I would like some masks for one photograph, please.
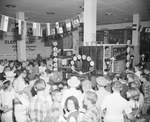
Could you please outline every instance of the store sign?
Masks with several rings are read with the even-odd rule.
[[[0,42],[0,59],[6,59],[4,58],[8,59],[15,60],[17,56],[17,37],[13,34],[15,33],[8,32],[8,33],[3,34],[5,35],[1,35]],[[30,37],[26,37],[26,54],[28,59],[32,59],[36,57],[38,53],[39,54],[40,54],[44,55],[45,53],[45,51],[44,42],[43,42],[37,38],[33,37],[32,38]]]

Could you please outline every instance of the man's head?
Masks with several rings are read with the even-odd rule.
[[[62,93],[59,89],[55,89],[57,90],[52,91],[51,96],[52,96],[52,100],[56,102],[61,102],[62,98]]]
[[[84,104],[87,106],[93,104],[91,105],[95,105],[97,101],[98,97],[96,93],[91,91],[87,91],[84,98]]]
[[[122,83],[119,81],[115,81],[114,83],[113,81],[112,87],[113,91],[121,91],[122,89]]]
[[[34,84],[34,88],[37,92],[40,91],[44,91],[46,87],[46,84],[44,80],[43,79],[39,79],[37,80],[36,80]]]
[[[82,86],[83,93],[84,92],[88,91],[92,89],[92,82],[88,80],[84,80],[86,81],[83,81]]]
[[[102,76],[100,76],[96,78],[96,81],[98,86],[105,87],[106,86],[108,81],[107,80],[107,79]]]

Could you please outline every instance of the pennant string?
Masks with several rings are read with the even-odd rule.
[[[20,20],[22,21],[24,21],[30,23],[38,23],[40,22],[29,21],[25,20]],[[6,17],[10,17],[8,18],[18,21],[21,19],[14,18],[9,16]],[[66,21],[64,20],[60,20],[62,21],[50,22],[51,23],[57,23],[55,22],[61,23]],[[76,18],[77,17],[81,14],[83,13],[81,11],[81,13],[71,18]],[[47,24],[49,22],[45,22],[45,23],[39,23],[41,24]],[[1,16],[5,16],[7,15],[0,14]],[[67,20],[70,18],[66,19]]]

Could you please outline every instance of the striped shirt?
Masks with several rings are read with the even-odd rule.
[[[29,122],[44,122],[44,120],[46,116],[50,109],[50,104],[46,99],[44,96],[36,96],[32,98],[29,106],[28,109],[27,114],[28,112]]]

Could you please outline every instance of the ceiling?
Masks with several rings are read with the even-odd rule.
[[[68,19],[70,19],[75,16],[82,12],[83,8],[79,6],[83,6],[83,0],[0,0],[0,14],[15,18],[16,14],[16,12],[24,12],[25,14],[25,20],[27,21],[45,23],[50,22],[48,23],[62,21]],[[132,22],[133,14],[141,14],[141,20],[144,21],[150,21],[150,0],[97,0],[97,23],[98,25],[103,24],[119,23],[128,22]],[[13,8],[9,8],[5,6],[7,5],[14,5],[17,7]],[[108,16],[109,12],[115,14],[113,15]]]

